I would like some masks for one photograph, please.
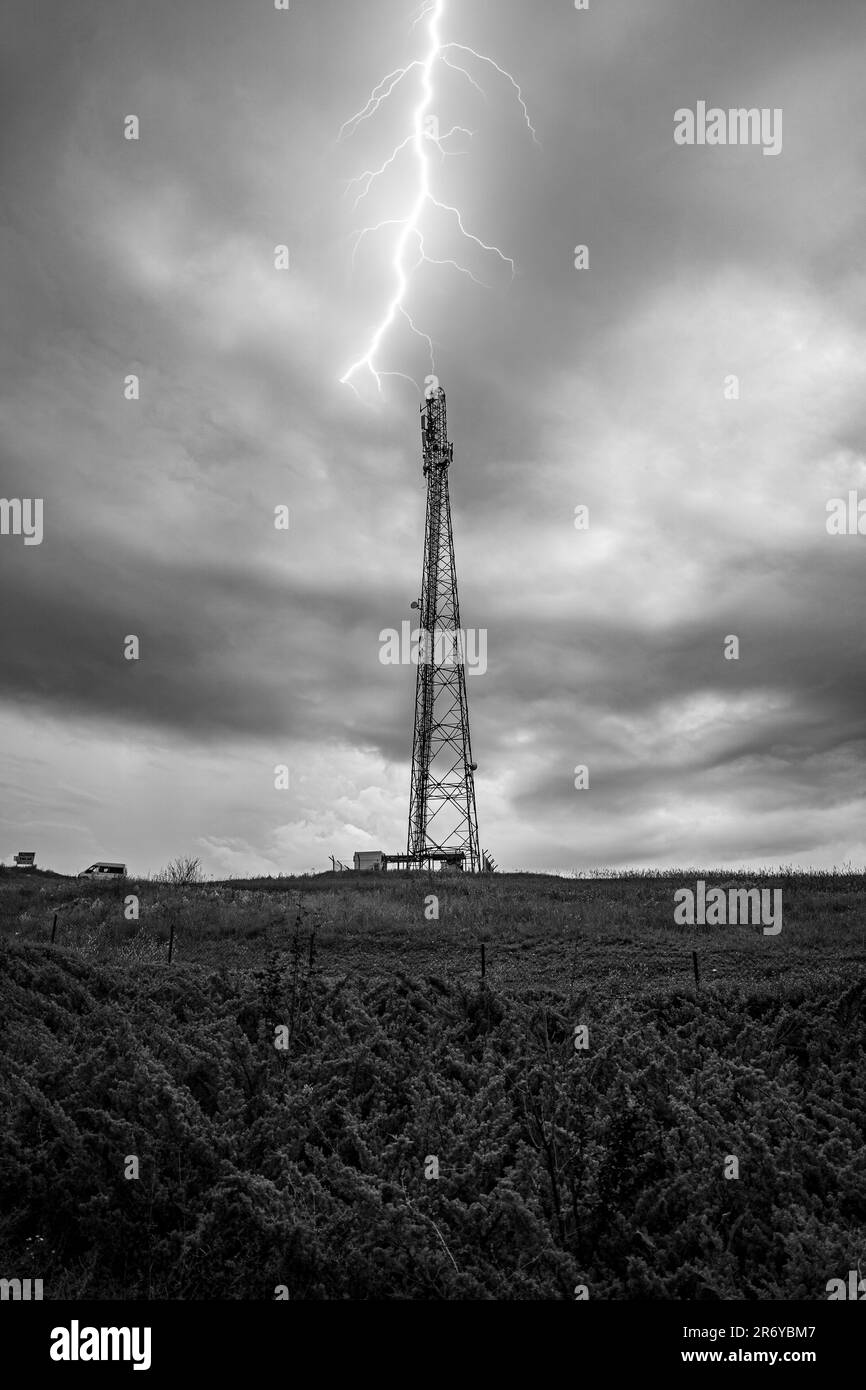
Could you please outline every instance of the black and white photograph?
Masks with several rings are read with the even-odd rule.
[[[205,1314],[233,1346],[256,1339],[262,1364],[314,1326],[296,1305],[387,1303],[379,1338],[404,1321],[394,1304],[571,1303],[565,1336],[623,1373],[722,1362],[808,1365],[827,1382],[855,1319],[827,1305],[866,1298],[866,3],[839,0],[0,0],[0,1315],[26,1375],[88,1375],[91,1361],[165,1380],[230,1364],[196,1359],[181,1329]],[[315,1337],[345,1330],[347,1311],[323,1316]]]

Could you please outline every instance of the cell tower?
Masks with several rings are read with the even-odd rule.
[[[421,410],[423,473],[427,481],[427,503],[421,597],[412,607],[419,609],[421,636],[417,674],[408,836],[408,861],[414,868],[446,863],[459,865],[469,872],[480,872],[484,866],[479,850],[476,808],[466,686],[464,633],[461,628],[450,507],[448,473],[454,450],[447,437],[445,390],[439,387],[429,393]]]

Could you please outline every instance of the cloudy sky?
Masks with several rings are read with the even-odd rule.
[[[586,13],[561,0],[446,0],[441,38],[488,54],[520,81],[537,144],[507,78],[459,49],[433,70],[439,130],[465,126],[430,157],[437,198],[460,209],[466,227],[515,262],[460,241],[453,216],[428,208],[423,230],[430,259],[461,262],[482,284],[449,265],[422,265],[410,283],[407,309],[433,341],[456,453],[451,485],[463,624],[488,630],[488,670],[468,678],[481,842],[504,868],[573,871],[591,867],[866,863],[866,536],[827,534],[827,501],[866,491],[866,86],[866,5],[848,0],[594,0]],[[380,631],[401,625],[419,588],[424,512],[416,388],[402,376],[340,378],[364,351],[393,291],[394,226],[353,241],[362,226],[405,216],[417,193],[411,148],[403,152],[356,210],[349,179],[382,163],[410,131],[419,70],[355,133],[336,138],[382,77],[426,53],[415,0],[293,0],[288,13],[260,0],[4,0],[0,130],[0,496],[45,499],[42,545],[0,535],[0,858],[24,848],[63,872],[112,857],[143,873],[190,852],[214,875],[319,869],[362,848],[405,848],[415,669],[380,664]],[[674,112],[698,104],[783,110],[783,150],[674,144]],[[423,381],[427,349],[402,320],[381,342],[378,366]],[[124,399],[126,375],[140,376],[141,400]],[[139,116],[140,140],[123,139],[126,115]],[[274,789],[275,765],[290,767],[289,790]],[[574,790],[576,765],[589,766],[590,789]],[[140,660],[123,659],[128,634],[140,638]],[[288,533],[273,526],[277,506],[291,508]],[[589,246],[589,269],[574,269],[575,245]],[[740,660],[724,659],[727,636],[739,637]],[[275,268],[278,244],[289,246],[290,269]],[[573,526],[579,504],[589,507],[589,530]]]

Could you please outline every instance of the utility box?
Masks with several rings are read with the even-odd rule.
[[[354,867],[355,871],[367,872],[372,871],[384,871],[386,867],[386,854],[381,851],[362,851],[354,853]]]

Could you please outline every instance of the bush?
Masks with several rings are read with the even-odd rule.
[[[199,858],[183,856],[174,859],[155,875],[156,881],[175,886],[183,886],[200,883],[204,880]]]
[[[75,953],[22,942],[2,948],[0,1104],[6,1117],[0,1140],[0,1264],[20,1277],[43,1277],[48,1298],[266,1298],[285,1283],[293,1299],[567,1299],[585,1282],[593,1298],[735,1299],[823,1298],[826,1281],[854,1266],[866,1210],[860,1177],[866,1097],[862,1056],[866,986],[816,983],[808,990],[726,988],[703,997],[671,990],[624,1000],[598,989],[574,1011],[550,991],[518,996],[434,980],[326,981],[289,955],[256,976],[185,965],[97,965]],[[590,1025],[590,1051],[573,1049],[574,1016]],[[275,1048],[275,1018],[289,1029],[287,1051]],[[740,1158],[740,1180],[723,1177],[727,1154]],[[139,1157],[139,1180],[123,1177],[128,1155]]]

